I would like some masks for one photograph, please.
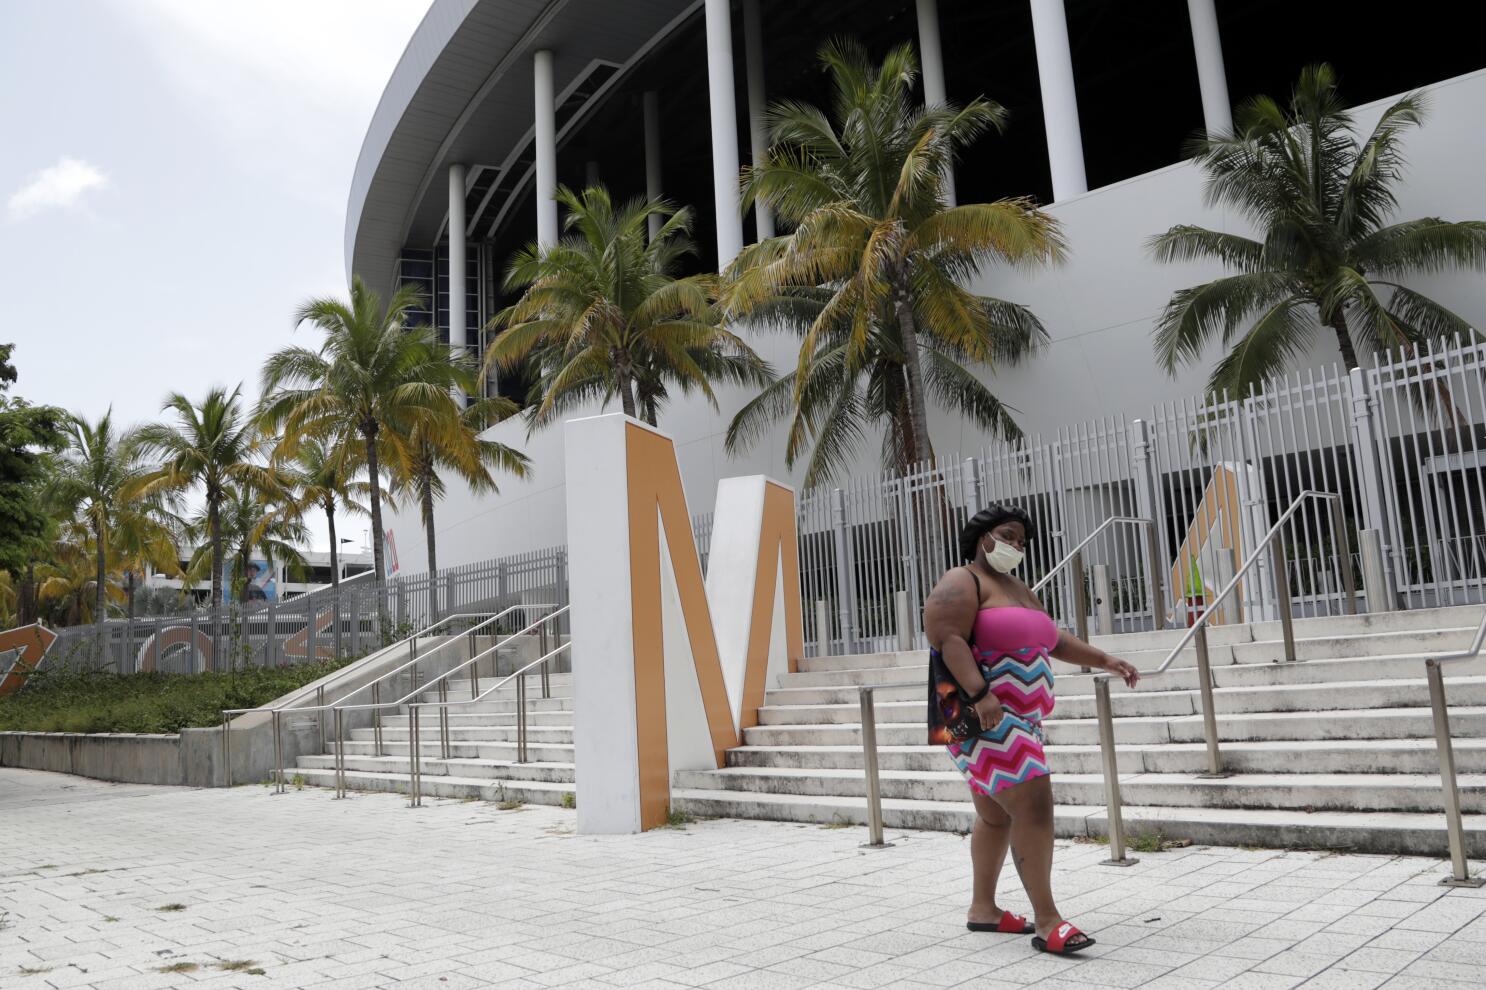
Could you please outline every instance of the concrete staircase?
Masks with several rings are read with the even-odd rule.
[[[527,763],[517,763],[516,690],[515,681],[485,701],[450,709],[450,758],[441,757],[437,710],[422,709],[419,736],[423,795],[432,796],[561,805],[574,793],[572,674],[550,674],[551,696],[543,699],[540,674],[527,675]],[[376,755],[373,728],[352,729],[345,744],[346,784],[350,790],[408,792],[410,783],[410,728],[407,714],[383,715],[383,756]],[[301,776],[307,785],[334,787],[334,754],[302,756],[292,772]],[[449,689],[449,701],[461,701],[468,697],[467,681],[459,679]],[[420,701],[438,701],[436,689],[427,689],[419,695]]]
[[[1279,622],[1213,628],[1209,638],[1220,740],[1228,778],[1200,780],[1205,758],[1194,651],[1189,649],[1165,675],[1112,691],[1127,831],[1212,844],[1353,849],[1374,852],[1442,854],[1446,849],[1439,773],[1423,658],[1467,647],[1482,613],[1478,606],[1347,617],[1296,620],[1298,663],[1283,663]],[[927,653],[914,652],[808,659],[767,693],[757,727],[749,728],[723,770],[677,773],[672,796],[676,807],[694,814],[814,822],[865,823],[865,796],[857,685],[926,680]],[[924,745],[925,687],[879,691],[876,702],[884,816],[887,826],[964,831],[974,823],[967,786],[942,748]],[[1049,759],[1053,769],[1057,832],[1063,836],[1104,836],[1106,824],[1091,676],[1058,663],[1057,707],[1046,723]],[[1446,683],[1471,854],[1486,855],[1486,659],[1450,667]],[[1157,666],[1184,631],[1095,637],[1097,645],[1144,670]]]

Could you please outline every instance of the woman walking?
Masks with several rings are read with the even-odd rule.
[[[969,784],[977,814],[971,841],[973,893],[967,921],[969,930],[1032,934],[1034,948],[1056,954],[1071,954],[1093,945],[1095,940],[1062,919],[1050,890],[1054,840],[1053,801],[1041,721],[1054,709],[1054,677],[1049,657],[1114,673],[1133,687],[1140,677],[1136,668],[1058,629],[1026,584],[1013,574],[1035,529],[1027,513],[1012,506],[994,505],[977,513],[962,531],[959,548],[966,565],[946,572],[928,599],[923,613],[935,686],[935,710],[930,714],[931,741],[944,743]],[[1008,849],[1033,907],[1033,923],[1000,908],[996,901],[996,885]]]

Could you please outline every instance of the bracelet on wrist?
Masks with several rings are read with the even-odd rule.
[[[990,681],[987,681],[976,695],[968,698],[968,704],[972,706],[976,705],[987,696],[991,689]]]

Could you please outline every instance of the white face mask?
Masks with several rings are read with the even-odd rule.
[[[1024,553],[1010,545],[1001,541],[993,539],[993,549],[987,552],[987,562],[996,571],[1002,573],[1008,573],[1018,567],[1024,558]]]

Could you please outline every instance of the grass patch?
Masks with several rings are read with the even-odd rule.
[[[1188,839],[1175,839],[1167,836],[1161,831],[1132,834],[1129,838],[1128,846],[1131,851],[1143,853],[1152,853],[1190,846],[1192,842]]]
[[[683,830],[686,826],[697,823],[697,819],[692,815],[686,811],[673,808],[669,812],[664,827],[679,830]]]
[[[159,912],[168,913],[180,912],[186,910],[186,905],[178,903],[170,903],[154,909]]]
[[[820,824],[820,828],[828,830],[837,830],[851,828],[853,823],[847,820],[839,814],[833,815],[831,822]]]
[[[115,923],[121,920],[117,917],[113,916],[104,916],[102,920],[108,923]]]
[[[0,700],[0,731],[174,733],[183,728],[220,726],[223,708],[249,708],[263,705],[350,663],[350,659],[277,667],[240,669],[235,672],[211,672],[189,675],[152,672],[124,675],[103,672],[45,668],[29,677],[23,690]]]
[[[158,967],[156,967],[156,971],[163,973],[188,973],[193,972],[200,968],[199,964],[192,962],[182,961]]]
[[[251,972],[257,975],[262,975],[263,970],[258,968],[256,960],[225,960],[213,964],[217,969],[229,972]]]
[[[513,799],[501,800],[497,805],[499,810],[510,811],[521,809],[524,805],[523,801]]]
[[[561,806],[566,809],[576,809],[576,796],[574,792],[564,792],[561,799]]]
[[[36,967],[20,966],[19,971],[20,975],[26,976],[46,974],[52,971],[52,967]]]

